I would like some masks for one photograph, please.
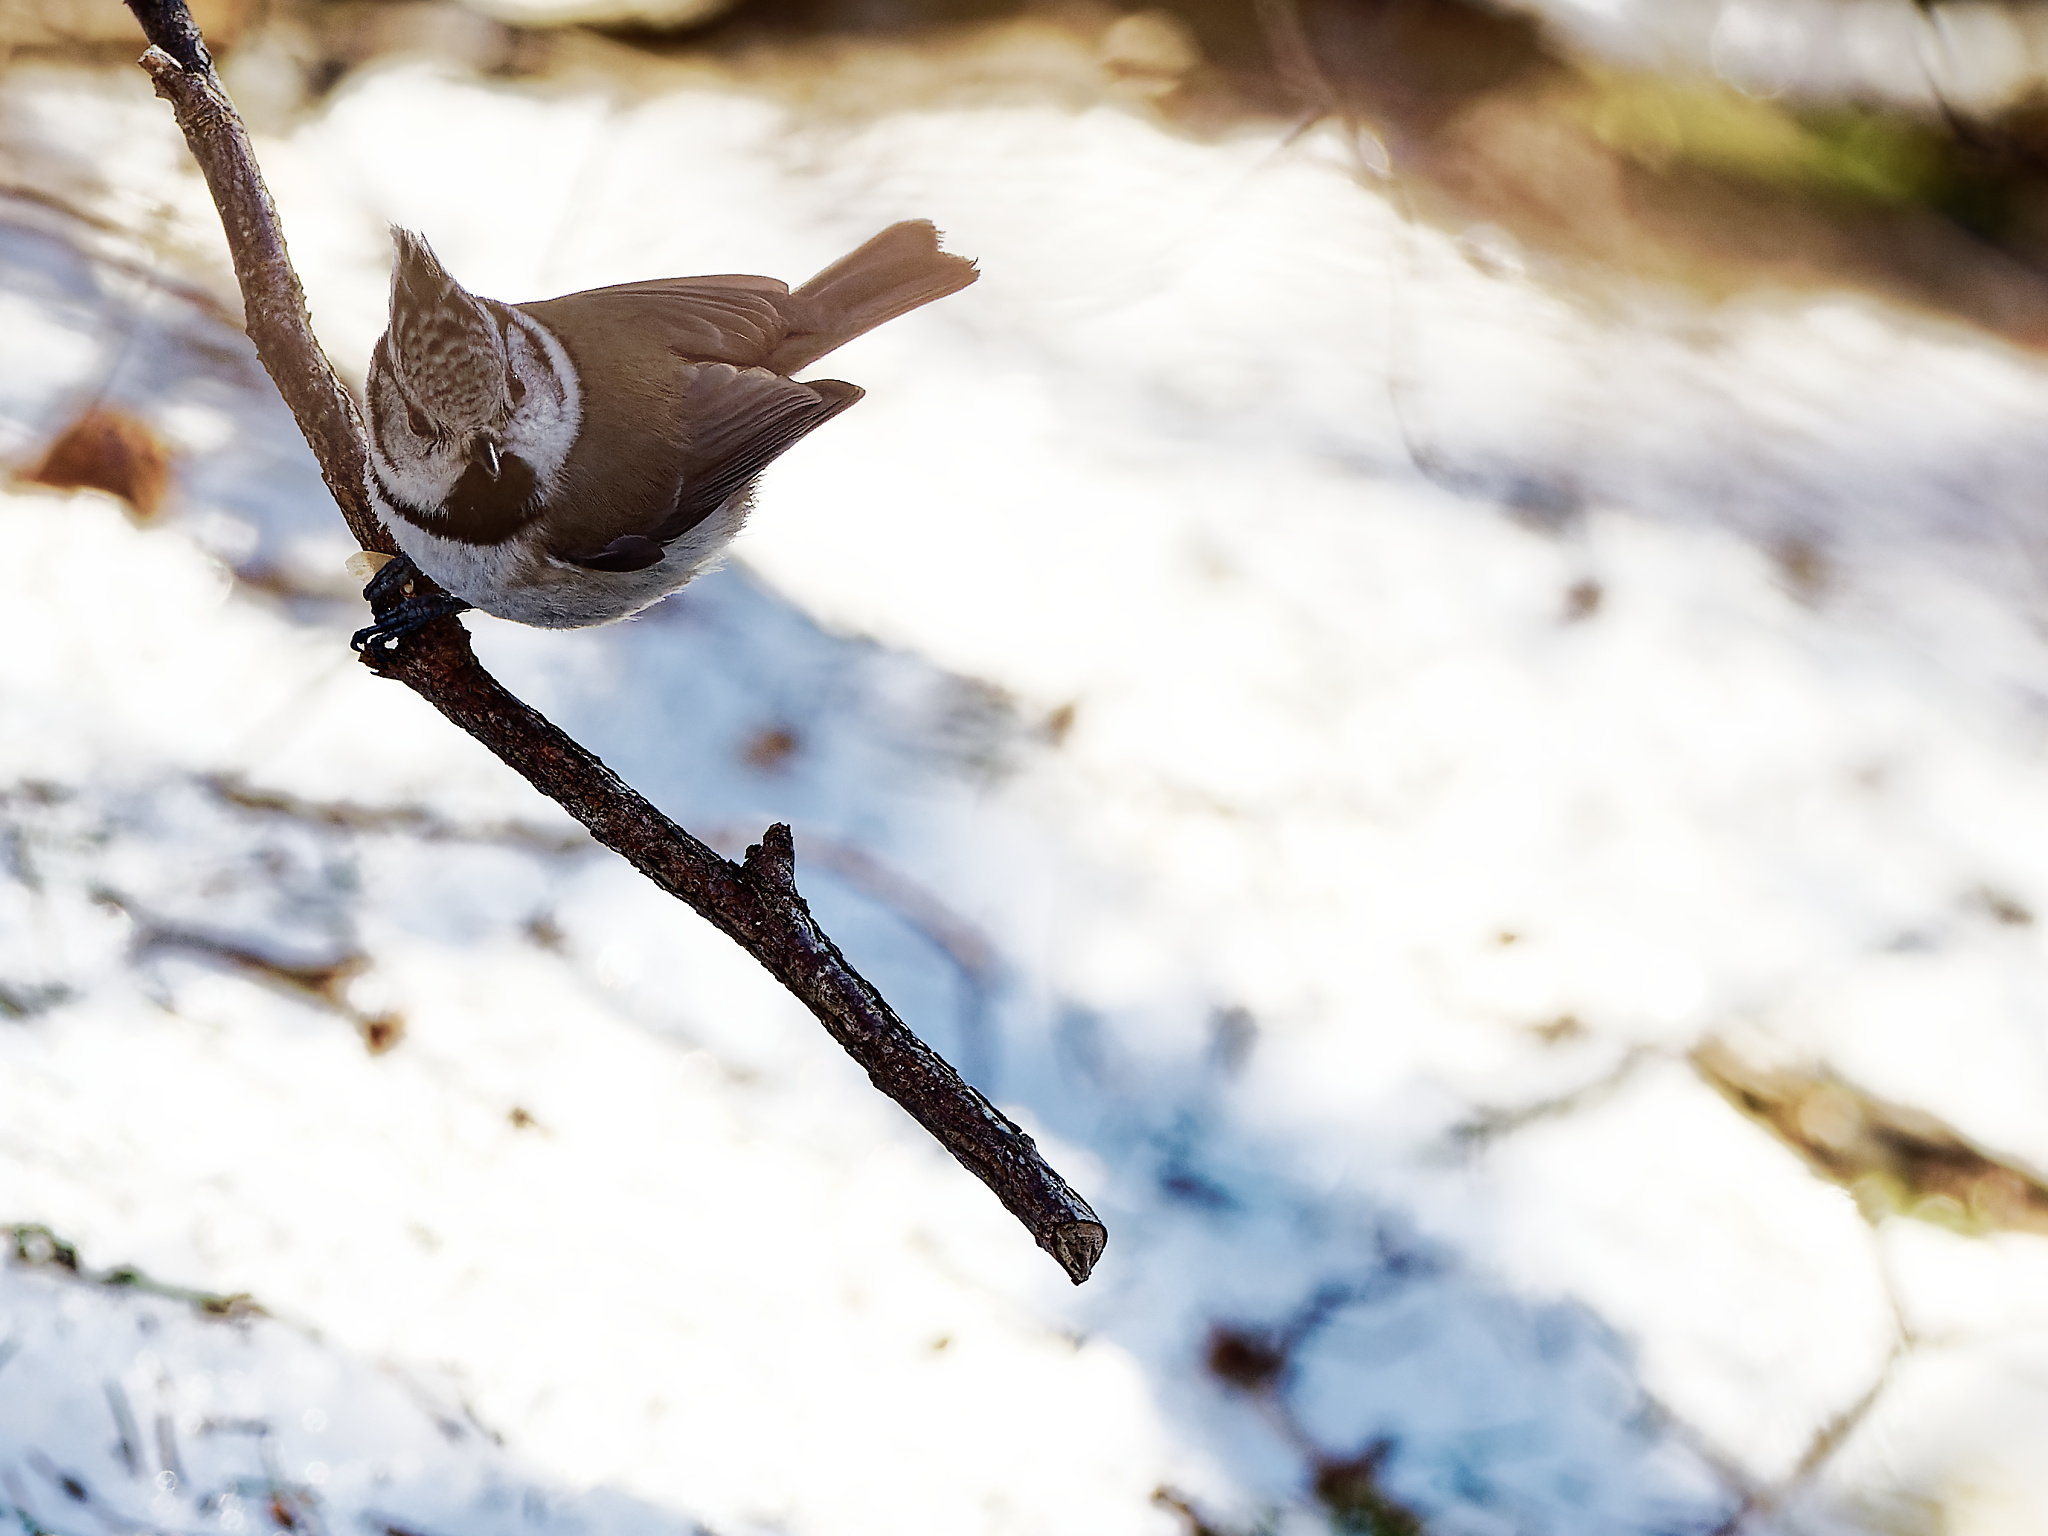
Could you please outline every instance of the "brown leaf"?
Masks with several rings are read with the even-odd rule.
[[[1212,1375],[1243,1392],[1260,1393],[1271,1389],[1288,1367],[1288,1349],[1284,1340],[1268,1332],[1216,1324],[1211,1329],[1205,1362]]]
[[[101,404],[91,407],[56,438],[40,463],[23,477],[26,481],[60,490],[95,489],[115,495],[128,504],[136,521],[147,522],[160,512],[169,488],[171,460],[170,451],[145,422],[117,408]]]
[[[744,751],[745,760],[754,768],[763,772],[776,772],[784,769],[801,748],[802,742],[797,733],[790,728],[777,726],[760,729],[749,741]]]

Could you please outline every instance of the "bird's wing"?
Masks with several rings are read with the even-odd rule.
[[[567,552],[561,558],[597,570],[638,570],[659,561],[661,548],[684,535],[746,487],[765,467],[807,433],[857,401],[863,392],[853,385],[831,380],[798,383],[762,368],[740,368],[724,363],[701,363],[684,368],[679,415],[683,431],[680,483],[675,495],[651,526],[621,534],[602,548]]]
[[[861,398],[863,390],[834,379],[799,383],[762,368],[741,369],[715,362],[689,369],[683,402],[687,441],[683,481],[675,507],[653,536],[665,543],[682,535],[716,510],[799,439]]]
[[[789,333],[791,299],[785,285],[775,279],[732,275],[631,283],[518,306],[558,333],[576,334],[593,326],[635,329],[658,339],[674,354],[694,361],[719,362],[751,367],[764,363]]]

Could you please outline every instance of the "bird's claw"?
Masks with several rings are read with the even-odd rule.
[[[420,576],[420,570],[408,555],[398,554],[388,559],[373,572],[363,590],[363,596],[371,605],[374,611],[380,613],[401,603],[409,594],[407,590]]]
[[[395,651],[400,641],[435,621],[468,611],[473,605],[442,593],[438,595],[409,599],[351,637],[351,648],[362,655],[373,652],[388,654]]]
[[[470,603],[440,591],[415,592],[415,584],[422,580],[420,571],[408,556],[398,555],[379,568],[364,588],[364,597],[371,603],[377,621],[352,635],[350,645],[358,654],[391,654],[403,639],[441,618],[453,616],[472,608]]]

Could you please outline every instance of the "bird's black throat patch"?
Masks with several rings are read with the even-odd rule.
[[[377,480],[384,499],[398,515],[427,531],[459,543],[487,546],[503,542],[531,522],[540,511],[536,477],[530,464],[518,455],[503,456],[495,479],[474,464],[465,471],[439,512],[413,504],[396,495],[380,473]]]

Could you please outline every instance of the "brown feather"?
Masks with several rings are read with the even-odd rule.
[[[790,301],[786,291],[770,292],[737,286],[727,279],[688,278],[620,285],[519,306],[561,336],[564,320],[570,325],[643,326],[660,335],[663,344],[678,357],[691,361],[722,362],[742,367],[761,366],[790,329],[784,310]]]
[[[883,322],[969,285],[979,275],[970,261],[938,251],[936,229],[927,221],[894,225],[792,292],[776,279],[736,274],[628,283],[518,306],[549,329],[569,352],[583,387],[582,430],[550,503],[573,511],[574,542],[554,551],[563,559],[596,558],[623,540],[675,541],[719,508],[800,438],[860,399],[862,391],[838,381],[793,382],[786,375]]]
[[[765,360],[768,367],[785,374],[793,373],[856,337],[896,317],[971,285],[980,275],[971,260],[939,251],[937,230],[929,221],[919,220],[894,224],[807,281],[790,296],[803,304],[792,313],[788,337]]]
[[[739,370],[723,364],[705,364],[692,369],[684,400],[691,438],[682,483],[673,511],[650,534],[664,544],[682,536],[715,511],[802,437],[861,398],[862,390],[837,380],[798,383],[762,369]]]

